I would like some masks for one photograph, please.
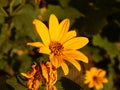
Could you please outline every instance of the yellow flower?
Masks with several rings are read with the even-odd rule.
[[[76,37],[76,32],[73,30],[68,32],[70,24],[70,23],[69,19],[65,19],[59,24],[57,17],[53,14],[50,15],[49,24],[49,31],[45,24],[40,21],[36,19],[33,22],[33,23],[35,26],[37,32],[41,38],[43,43],[39,42],[31,42],[26,44],[29,45],[34,46],[39,48],[39,53],[41,53],[48,54],[51,62],[56,68],[60,66],[61,66],[66,76],[68,74],[69,70],[67,64],[66,65],[65,60],[71,63],[72,63],[80,72],[81,68],[79,64],[76,60],[82,61],[86,63],[88,63],[88,58],[81,52],[76,49],[78,49],[82,48],[84,46],[88,43],[88,38],[84,37]]]
[[[57,79],[57,71],[55,67],[50,63],[52,62],[48,62],[45,64],[41,64],[41,68],[44,79],[45,77],[46,86],[46,90],[57,90],[55,86],[53,85],[56,83]]]
[[[55,67],[50,63],[52,62],[48,62],[44,63],[40,63],[39,65],[34,65],[36,64],[32,65],[32,69],[26,73],[21,73],[22,75],[28,79],[27,84],[26,84],[29,90],[39,90],[40,87],[43,81],[44,82],[45,80],[46,86],[46,90],[57,90],[57,88],[53,85],[56,83],[57,79],[57,71]]]
[[[26,86],[27,86],[29,90],[38,90],[40,86],[40,83],[43,79],[42,74],[40,73],[42,73],[39,66],[37,66],[34,64],[33,66],[32,64],[32,69],[26,73],[21,73],[22,75],[28,79]]]
[[[93,67],[88,71],[87,69],[85,76],[85,82],[83,83],[88,84],[89,89],[90,88],[94,87],[98,90],[102,88],[103,88],[103,83],[107,83],[108,81],[106,77],[105,79],[106,71],[105,70],[99,69],[95,67]]]

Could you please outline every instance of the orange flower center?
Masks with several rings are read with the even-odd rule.
[[[100,84],[102,82],[102,78],[97,76],[94,76],[93,79],[97,84]]]
[[[52,51],[50,52],[55,54],[53,55],[61,55],[63,50],[63,47],[61,43],[54,41],[52,41],[49,46],[49,49]]]

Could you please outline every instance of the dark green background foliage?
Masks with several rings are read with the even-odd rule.
[[[75,29],[77,32],[78,36],[84,36],[88,37],[90,41],[88,45],[81,49],[81,51],[85,53],[88,57],[89,58],[89,62],[90,63],[86,64],[81,63],[82,68],[82,72],[75,72],[73,71],[77,69],[74,69],[72,65],[68,63],[69,66],[71,70],[69,75],[65,77],[61,76],[64,74],[63,73],[60,68],[57,73],[61,73],[63,74],[59,74],[57,83],[56,84],[58,90],[90,90],[87,86],[83,84],[85,70],[89,69],[90,67],[95,66],[99,68],[101,68],[107,71],[107,77],[109,81],[106,85],[105,83],[103,90],[119,90],[120,86],[120,30],[120,0],[40,0],[42,1],[36,3],[36,1],[40,1],[38,0],[0,0],[0,90],[27,90],[27,89],[25,85],[26,81],[26,79],[20,75],[21,72],[25,72],[29,70],[34,62],[43,62],[49,59],[47,55],[43,55],[37,52],[37,48],[31,47],[26,45],[27,42],[37,41],[41,41],[40,37],[38,35],[35,31],[32,22],[35,18],[37,18],[41,20],[47,25],[48,25],[49,16],[53,13],[54,14],[58,17],[59,21],[63,20],[65,18],[69,18],[71,22],[71,26],[70,29]],[[43,85],[40,89],[40,90],[44,90],[45,88]],[[71,74],[73,73],[77,73],[75,75]]]

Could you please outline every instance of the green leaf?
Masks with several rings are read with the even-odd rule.
[[[4,22],[4,17],[2,16],[0,16],[0,24],[3,24]],[[1,11],[0,13],[1,15]]]
[[[93,45],[98,46],[101,48],[103,48],[107,53],[110,57],[112,59],[116,57],[118,54],[119,56],[119,52],[113,43],[111,43],[106,39],[108,38],[102,38],[99,34],[94,36],[93,35],[93,40],[92,41]]]
[[[115,18],[114,23],[117,24],[118,27],[120,27],[120,23],[118,19],[117,21]]]
[[[31,68],[32,62],[32,58],[26,54],[24,54],[22,55],[17,57],[17,61],[18,59],[20,64],[21,63],[19,71],[21,72],[25,72]]]
[[[18,31],[16,31],[18,35],[23,36],[21,35],[25,36],[29,36],[33,39],[32,40],[36,41],[35,40],[39,38],[36,36],[38,34],[35,34],[34,28],[32,22],[34,18],[38,15],[38,13],[37,9],[33,8],[32,6],[28,4],[29,5],[25,5],[19,12],[16,12],[19,14],[13,17],[13,21],[15,26]]]
[[[116,2],[120,2],[120,0],[116,0]]]
[[[58,90],[65,90],[63,86],[62,87],[62,82],[61,81],[57,81],[55,85],[57,89]]]
[[[19,10],[17,15],[23,14],[26,15],[31,16],[32,20],[33,19],[39,15],[39,8],[35,7],[33,7],[33,6],[29,4],[26,4]]]
[[[72,7],[68,6],[63,8],[59,6],[55,5],[48,5],[48,9],[43,15],[43,20],[47,21],[49,18],[50,14],[52,14],[52,13],[56,15],[59,19],[69,18],[71,21],[73,23],[75,19],[80,18],[78,17],[83,17],[85,16],[76,9]]]
[[[7,53],[11,49],[11,43],[9,41],[7,41],[9,36],[8,34],[8,25],[7,24],[4,24],[1,29],[1,32],[0,32],[0,53]],[[7,42],[6,41],[7,41]]]
[[[103,30],[102,29],[105,25],[106,24],[105,17],[101,15],[95,13],[100,13],[98,12],[93,12],[91,15],[91,12],[89,16],[89,14],[86,16],[84,25],[85,31],[87,34],[92,35],[97,33],[101,31],[99,30]]]
[[[118,68],[120,71],[120,56],[119,54],[118,59],[119,63]]]
[[[1,70],[4,69],[4,68],[7,63],[5,60],[1,59],[2,57],[0,55],[0,68]]]
[[[100,55],[100,50],[98,49],[93,49],[92,58],[95,62],[99,62],[103,60],[103,58],[101,54]]]
[[[12,2],[11,2],[13,6],[16,6],[20,4],[25,2],[25,0],[12,0]]]
[[[42,54],[41,55],[38,59],[37,61],[40,63],[43,62],[47,62],[49,60],[49,56],[45,54],[46,55]]]
[[[13,77],[7,80],[7,83],[14,88],[14,90],[29,90],[24,86],[24,83],[22,82],[23,81],[16,77]],[[20,81],[19,81],[20,80]]]
[[[11,86],[6,83],[6,80],[8,75],[5,71],[1,70],[0,71],[0,90],[14,90]]]
[[[86,46],[82,48],[81,47],[81,51],[85,54],[88,55],[86,54],[90,54],[91,55],[91,59],[97,63],[98,62],[102,61],[103,59],[103,55],[101,55],[101,50],[99,48],[92,46]]]
[[[109,69],[108,72],[109,70],[108,75],[108,83],[104,84],[104,86],[103,90],[116,90],[114,86],[114,81],[115,73],[112,67],[107,68]]]
[[[9,4],[9,0],[0,0],[0,6],[4,7],[8,5]]]
[[[64,6],[68,6],[68,2],[69,4],[70,0],[59,0],[60,4],[64,7]]]
[[[35,35],[34,29],[32,23],[32,18],[30,16],[24,15],[18,15],[20,16],[15,16],[13,19],[13,21],[15,25],[17,32],[16,30],[17,34],[18,35],[23,36],[27,36],[28,35],[29,37],[30,35],[33,40],[36,38],[34,38],[35,36],[34,33]],[[29,32],[29,33],[28,34],[28,32]]]
[[[58,84],[58,88],[57,86],[58,90],[82,90],[82,88],[77,84],[71,80],[67,78],[63,77],[62,77],[59,82]]]
[[[79,7],[81,7],[80,9],[85,11],[82,12],[85,12],[85,16],[86,16],[84,20],[84,26],[83,28],[86,34],[90,35],[97,34],[99,31],[100,33],[102,29],[103,31],[103,29],[108,22],[108,20],[107,22],[109,16],[110,16],[114,13],[118,12],[116,7],[117,7],[115,3],[115,0],[110,0],[112,1],[106,0],[98,0],[97,2],[93,1],[87,1],[89,2],[85,2],[90,4],[88,5],[90,6],[87,6],[88,4],[84,4],[86,5],[85,7],[83,4],[83,8],[82,6]],[[85,0],[81,0],[83,1],[82,3],[84,2],[85,3],[84,1]],[[115,8],[116,8],[116,10],[112,9]],[[110,19],[112,19],[111,17]]]
[[[0,47],[1,45],[4,41],[7,35],[8,26],[9,25],[5,24],[1,26],[0,31]]]

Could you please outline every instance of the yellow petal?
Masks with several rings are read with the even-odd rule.
[[[33,81],[34,77],[31,78],[27,81],[26,86],[29,88],[27,89],[32,89],[33,87]]]
[[[93,67],[90,69],[91,75],[97,76],[95,75],[98,75],[98,69],[96,67]]]
[[[88,59],[87,56],[86,56],[82,53],[80,51],[74,50],[66,50],[62,53],[65,55],[69,56],[70,58],[74,58],[74,59],[82,61],[86,63],[88,63]]]
[[[34,90],[38,90],[40,86],[40,81],[39,80],[35,80],[34,83],[33,87],[34,87]],[[31,89],[32,90],[33,88]]]
[[[103,80],[104,83],[107,83],[108,81],[107,77],[106,79],[105,77]]]
[[[84,81],[84,84],[88,84],[90,81],[91,80],[87,79]]]
[[[64,36],[66,37],[62,38],[60,42],[63,43],[64,43],[69,40],[75,37],[76,35],[76,31],[70,31]]]
[[[70,23],[69,19],[65,19],[60,23],[59,28],[60,32],[58,38],[59,41],[63,40],[61,39],[64,38],[69,29]]]
[[[45,46],[44,46],[39,49],[39,53],[50,54],[50,52],[51,52],[49,48]]]
[[[59,59],[55,57],[53,53],[52,54],[51,53],[49,57],[50,59],[50,60],[54,67],[55,65],[56,69],[59,65],[58,60]]]
[[[82,62],[88,63],[88,57],[83,54],[82,52],[74,50],[76,51],[74,51],[75,59],[77,60],[84,61]]]
[[[101,83],[99,84],[95,83],[95,88],[98,90],[102,88],[103,88],[103,84]]]
[[[94,83],[95,82],[91,81],[88,86],[90,88],[94,87]]]
[[[94,77],[90,74],[87,74],[85,78],[87,80],[91,81],[93,78]]]
[[[31,78],[31,75],[27,75],[26,73],[21,73],[21,75],[27,78]]]
[[[54,90],[58,90],[54,85],[52,89]]]
[[[63,59],[62,55],[60,55],[56,57],[58,60],[58,68],[60,66],[63,61]]]
[[[30,42],[26,44],[28,45],[38,47],[40,47],[44,45],[40,42]]]
[[[33,23],[35,26],[37,32],[41,38],[43,42],[46,46],[48,46],[50,42],[50,38],[49,34],[48,29],[44,23],[43,23],[39,20],[35,19],[33,22]]]
[[[49,81],[48,78],[48,74],[46,66],[44,64],[40,64],[42,70],[42,74],[44,77],[47,83]]]
[[[64,61],[61,65],[62,68],[65,75],[67,75],[69,72],[69,70],[67,65]]]
[[[63,45],[65,48],[72,49],[77,49],[81,48],[87,44],[89,40],[87,39],[89,38],[83,37],[77,37],[72,39],[71,39],[64,43]]]
[[[52,41],[56,41],[58,39],[55,37],[58,37],[59,32],[58,34],[59,30],[58,32],[58,27],[59,23],[57,17],[53,14],[50,15],[49,23],[49,27],[50,37]]]
[[[85,82],[84,83],[86,84],[92,81],[93,77],[89,71],[86,71],[85,78]]]
[[[104,70],[100,69],[99,70],[99,75],[100,77],[104,77],[106,74],[106,72]]]
[[[66,56],[63,58],[75,66],[78,70],[79,72],[81,69],[80,64],[75,60],[74,59],[67,56]]]

